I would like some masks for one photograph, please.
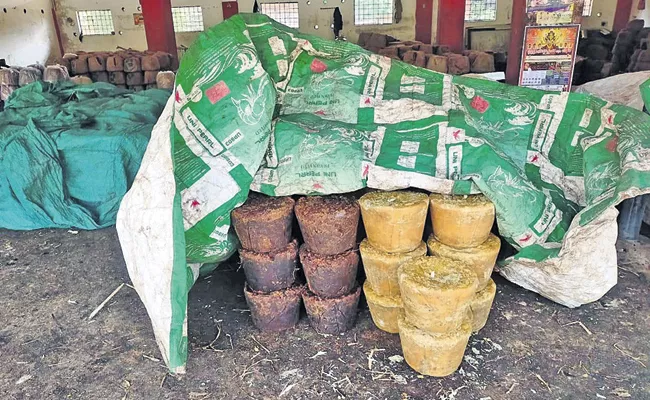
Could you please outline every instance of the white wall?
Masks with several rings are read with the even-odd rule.
[[[55,60],[59,55],[58,44],[55,33],[50,1],[46,0],[2,0],[0,4],[0,58],[5,58],[8,65],[24,66],[38,62],[44,64],[49,60]]]
[[[583,17],[582,22],[582,29],[599,29],[604,28],[608,30],[612,30],[616,10],[617,0],[593,0],[593,7],[591,17]],[[602,13],[599,18],[598,13]]]
[[[632,7],[630,19],[643,19],[645,22],[645,27],[650,26],[650,2],[646,1],[646,5],[645,10],[638,10],[639,0],[635,0]]]

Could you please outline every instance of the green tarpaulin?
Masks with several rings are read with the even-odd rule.
[[[483,192],[496,204],[499,233],[519,252],[501,266],[501,273],[514,282],[570,307],[597,300],[616,283],[616,203],[650,190],[650,116],[585,94],[547,92],[437,73],[367,52],[355,45],[302,34],[260,15],[238,15],[204,33],[185,54],[177,78],[176,89],[155,129],[142,168],[118,215],[118,231],[132,280],[148,310],[163,356],[172,371],[183,372],[187,354],[186,297],[203,263],[224,261],[237,247],[230,229],[230,211],[246,200],[250,189],[272,195],[342,193],[369,187],[387,190],[415,187],[438,193],[465,194]]]
[[[80,86],[67,82],[56,85],[43,82],[36,82],[13,93],[6,103],[5,111],[0,112],[0,228],[23,230],[45,228],[67,228],[96,229],[114,224],[121,199],[132,183],[148,143],[152,128],[161,113],[170,92],[155,90],[135,93],[102,83]]]

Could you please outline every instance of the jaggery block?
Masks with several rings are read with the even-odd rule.
[[[142,72],[130,72],[126,74],[126,84],[129,86],[134,86],[143,85],[144,83],[144,77]]]
[[[447,57],[443,56],[433,55],[429,55],[427,62],[426,68],[430,70],[442,73],[448,73],[447,61]]]
[[[131,73],[138,72],[142,71],[141,64],[141,60],[139,56],[133,55],[131,55],[124,58],[124,72]]]
[[[355,247],[359,217],[359,205],[352,197],[332,195],[328,196],[303,197],[298,200],[295,211],[306,246],[313,252],[325,255],[341,254]]]
[[[449,332],[439,333],[429,333],[418,328],[403,317],[398,322],[400,340],[405,360],[409,366],[419,373],[427,376],[442,377],[450,375],[458,369],[462,362],[464,353],[471,334],[471,324],[467,320],[457,329]]]
[[[288,288],[295,284],[298,267],[298,246],[295,239],[284,248],[274,252],[260,253],[244,249],[240,249],[239,253],[242,267],[244,270],[247,282],[251,289],[255,291],[267,293]]]
[[[428,206],[428,198],[426,194],[408,191],[401,191],[387,192],[377,191],[366,194],[359,199],[359,203],[368,240],[372,246],[382,251],[393,253],[412,251],[421,246]]]
[[[461,75],[469,73],[471,69],[470,66],[470,62],[469,57],[451,53],[447,53],[448,63],[448,73],[454,75]]]
[[[325,334],[337,334],[342,333],[352,328],[355,322],[358,311],[358,305],[361,289],[358,285],[352,293],[336,298],[321,298],[306,290],[303,294],[303,299],[309,320],[310,324],[318,333]]]
[[[158,56],[152,55],[148,55],[141,58],[141,67],[143,71],[158,71],[162,68],[161,67]]]
[[[163,89],[170,90],[174,89],[175,80],[175,76],[174,72],[168,71],[162,71],[157,74],[156,81],[158,88]]]
[[[483,195],[450,195],[430,194],[430,201],[431,217],[435,238],[443,244],[457,248],[467,248],[479,246],[487,240],[494,222],[495,210],[493,203]]]
[[[75,76],[71,78],[71,81],[78,85],[83,85],[92,84],[93,82],[91,78],[87,76],[83,75],[79,75],[81,76]]]
[[[41,80],[42,78],[42,74],[41,70],[36,68],[31,67],[21,68],[19,75],[19,86],[22,87]]]
[[[103,54],[95,54],[88,57],[88,70],[91,72],[101,72],[106,71],[106,56]]]
[[[495,296],[497,288],[495,283],[491,278],[486,287],[476,294],[470,305],[472,316],[472,332],[478,332],[486,325]]]
[[[299,320],[301,299],[304,287],[299,286],[269,293],[261,293],[251,290],[247,284],[244,292],[246,301],[251,312],[252,319],[254,324],[259,330],[272,332],[285,330],[295,327]]]
[[[109,77],[108,72],[104,71],[99,71],[101,72],[95,72],[91,73],[91,77],[94,82],[109,82]]]
[[[387,297],[396,296],[400,296],[398,276],[398,269],[401,264],[410,259],[427,255],[427,251],[425,243],[421,242],[419,246],[414,250],[410,252],[400,253],[388,253],[380,250],[372,246],[366,238],[361,243],[359,248],[365,272],[367,279],[366,283],[370,286],[377,295]]]
[[[109,78],[109,82],[115,85],[125,85],[126,83],[126,73],[120,71],[117,71],[113,72],[109,72],[108,74]]]
[[[0,68],[0,84],[10,86],[19,86],[20,78],[20,73],[18,70],[11,68]]]
[[[350,293],[356,285],[356,279],[359,260],[358,254],[354,251],[347,251],[341,254],[333,255],[323,255],[310,251],[306,245],[302,245],[300,251],[300,259],[307,282],[309,290],[319,297],[332,298],[338,297]]]
[[[115,54],[107,58],[106,63],[106,70],[110,72],[123,72],[124,70],[124,58],[120,55]]]
[[[471,62],[471,72],[478,73],[486,73],[495,71],[495,67],[494,56],[490,54],[483,52],[478,52],[474,54],[474,58]]]
[[[292,224],[294,213],[294,200],[289,197],[270,197],[259,195],[251,195],[245,203],[232,211],[232,222],[243,248],[260,253],[275,251],[286,247],[292,239]]]
[[[159,72],[160,71],[153,71],[145,70],[144,73],[144,84],[148,85],[156,83],[157,76]]]
[[[478,281],[478,289],[479,291],[485,288],[489,281],[501,247],[501,241],[496,235],[490,234],[487,240],[482,244],[476,247],[470,248],[459,249],[449,246],[443,244],[432,235],[428,239],[427,244],[429,249],[430,255],[456,260],[471,268],[476,274]]]
[[[457,261],[436,257],[420,257],[405,261],[398,269],[398,276],[405,315],[409,322],[421,329],[435,333],[456,331],[466,319],[471,318],[470,304],[476,292],[477,286],[477,279],[475,273],[468,267]]]
[[[372,288],[368,281],[363,284],[363,288],[369,308],[372,319],[375,325],[380,329],[389,333],[398,333],[398,319],[404,316],[402,300],[400,296],[380,296],[372,290]]]
[[[88,62],[88,55],[80,55],[75,59],[71,59],[70,64],[71,62],[71,73],[74,75],[80,75],[89,73]]]
[[[65,66],[59,65],[51,65],[46,67],[44,74],[44,81],[52,83],[69,80],[69,75],[68,71]]]

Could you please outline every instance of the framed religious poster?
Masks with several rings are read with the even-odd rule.
[[[527,0],[527,17],[529,25],[554,25],[579,23],[581,19],[583,7],[583,0]]]
[[[528,26],[525,30],[524,46],[522,50],[522,61],[519,82],[519,86],[523,86],[552,91],[570,91],[580,29],[580,25],[562,25],[560,26]]]

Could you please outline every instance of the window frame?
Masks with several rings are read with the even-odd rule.
[[[497,21],[498,15],[498,0],[465,0],[465,15],[464,22],[469,23],[492,22]],[[476,19],[468,19],[471,15],[469,14],[471,5],[474,2],[478,3],[481,2],[486,2],[485,6],[494,6],[494,17],[490,18],[480,17]]]
[[[584,0],[583,10],[582,15],[584,17],[591,17],[593,12],[593,0]]]
[[[172,6],[172,17],[174,29],[174,33],[190,33],[205,32],[205,24],[203,16],[203,8],[200,6]],[[193,29],[195,28],[187,29],[177,30],[177,24],[175,19],[180,18],[174,12],[183,9],[198,9],[200,17],[201,29]],[[190,24],[193,26],[196,21],[190,21]]]
[[[260,2],[260,13],[267,16],[277,22],[284,25],[294,29],[300,29],[300,5],[298,1],[270,1],[266,2]],[[295,10],[278,10],[279,13],[295,11],[295,16],[296,26],[292,26],[285,22],[286,21],[281,21],[266,13],[264,11],[265,6],[275,6],[280,5],[284,6],[291,5],[295,5]],[[290,15],[289,18],[294,20],[294,16]],[[281,15],[277,14],[276,17],[280,17]]]
[[[395,0],[354,0],[354,26],[373,26],[390,25],[395,23]],[[358,9],[358,4],[360,8],[360,4],[365,1],[375,3],[378,1],[385,1],[390,4],[390,22],[371,22],[359,21],[359,15],[362,10]],[[369,7],[373,6],[373,4],[370,4]],[[378,16],[374,16],[375,18],[379,18]]]
[[[115,35],[115,25],[113,17],[112,10],[108,9],[86,9],[82,10],[76,10],[77,24],[79,32],[85,36],[110,36]],[[86,22],[90,19],[95,18],[100,15],[97,13],[107,13],[108,20],[110,20],[111,27],[111,32],[105,31],[100,33],[97,29],[94,29],[92,24],[85,24],[81,21]],[[97,14],[95,15],[88,15],[90,14]],[[100,27],[104,26],[98,25]]]

